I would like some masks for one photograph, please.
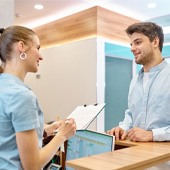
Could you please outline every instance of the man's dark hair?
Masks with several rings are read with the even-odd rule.
[[[162,27],[161,27],[158,25],[154,23],[150,22],[139,22],[141,23],[136,23],[129,26],[126,30],[126,32],[129,36],[133,34],[134,32],[141,33],[148,37],[151,43],[157,36],[159,39],[159,48],[162,53],[162,49],[164,40],[164,36]]]

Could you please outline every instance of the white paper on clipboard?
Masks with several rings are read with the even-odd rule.
[[[106,105],[105,103],[103,104],[96,104],[90,105],[78,106],[67,118],[67,119],[72,118],[74,118],[75,122],[76,122],[77,130],[85,130],[96,117],[103,109]]]

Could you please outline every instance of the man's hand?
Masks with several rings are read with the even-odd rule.
[[[112,129],[107,131],[106,133],[112,135],[114,135],[116,140],[118,141],[119,140],[125,140],[127,136],[127,132],[121,128],[119,127],[114,127],[116,128],[112,128]]]
[[[140,128],[135,127],[135,128],[130,129],[128,132],[128,137],[131,141],[135,141],[135,142],[139,141],[142,142],[146,142],[153,141],[153,135],[152,131],[147,131]]]

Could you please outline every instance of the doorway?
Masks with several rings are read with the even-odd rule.
[[[131,59],[114,57],[110,56],[106,56],[105,61],[105,103],[107,104],[105,108],[105,132],[113,127],[118,126],[119,122],[123,120],[124,118],[124,113],[128,106],[128,94],[130,82],[132,78],[133,74],[133,60]]]

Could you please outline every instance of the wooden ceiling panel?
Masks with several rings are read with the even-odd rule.
[[[139,21],[123,15],[116,13],[100,7],[96,6],[96,7],[91,8],[75,14],[66,17],[52,22],[36,28],[34,28],[34,30],[40,38],[41,46],[44,47],[59,45],[63,44],[67,42],[74,41],[91,37],[95,37],[100,36],[113,40],[119,41],[122,42],[128,42],[128,38],[125,32],[125,29],[131,24]]]

